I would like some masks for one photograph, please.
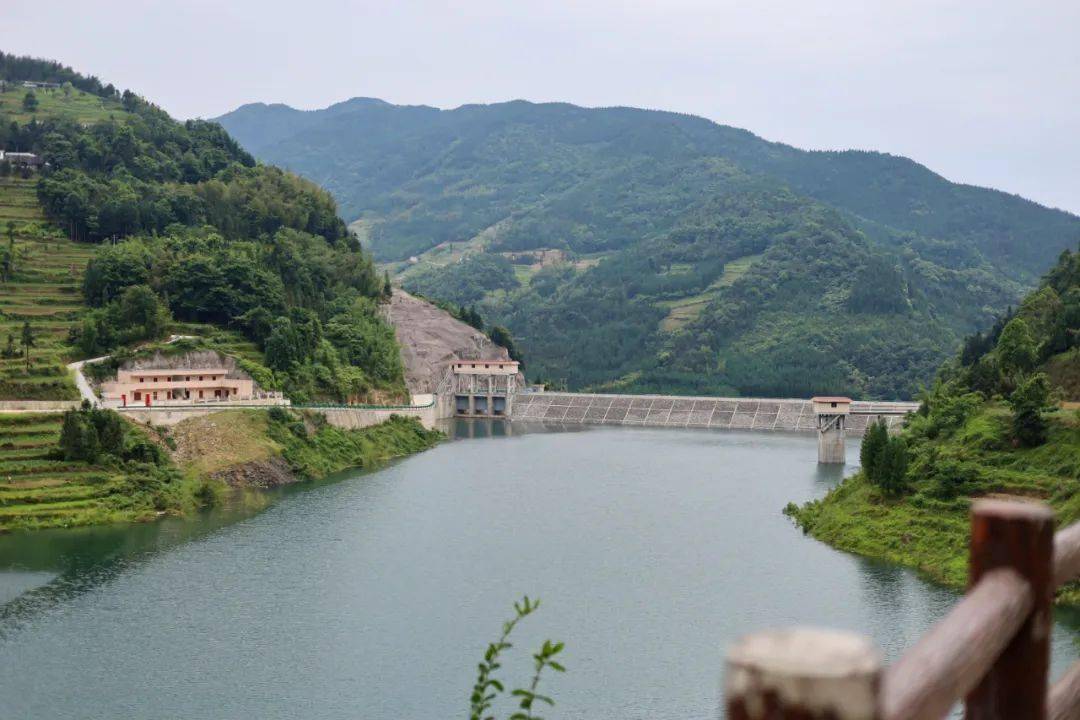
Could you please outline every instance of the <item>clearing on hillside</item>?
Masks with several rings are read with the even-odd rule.
[[[745,274],[754,263],[761,258],[762,253],[738,258],[725,264],[722,275],[702,293],[676,300],[662,301],[658,305],[669,310],[668,314],[661,322],[661,329],[666,332],[675,332],[698,317],[701,313],[717,296],[720,289],[730,286]],[[672,270],[677,271],[681,269],[685,271],[690,267],[680,268],[673,265]]]
[[[8,86],[0,94],[0,114],[9,121],[14,120],[21,124],[28,122],[34,117],[67,118],[79,123],[91,123],[107,119],[111,116],[123,114],[124,110],[118,101],[104,98],[72,88],[68,94],[62,89],[29,89],[13,84]],[[37,109],[32,112],[25,110],[23,103],[27,92],[32,92],[37,102]]]

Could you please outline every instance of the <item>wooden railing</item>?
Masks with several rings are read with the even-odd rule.
[[[725,678],[725,702],[729,720],[942,720],[959,700],[964,700],[967,720],[1080,720],[1080,661],[1075,664],[1047,693],[1053,596],[1056,588],[1080,576],[1080,522],[1054,535],[1052,510],[1038,503],[980,500],[972,508],[968,594],[895,664],[885,669],[877,649],[864,637],[840,632],[802,628],[759,633],[744,638],[729,650]]]

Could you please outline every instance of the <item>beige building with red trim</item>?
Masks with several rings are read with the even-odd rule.
[[[118,371],[116,380],[107,381],[102,384],[102,398],[107,404],[126,405],[149,405],[181,402],[186,403],[252,400],[255,396],[254,381],[247,377],[235,377],[236,373],[224,367],[201,368],[134,369]]]

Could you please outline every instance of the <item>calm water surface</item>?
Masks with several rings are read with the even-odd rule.
[[[548,720],[596,718],[667,720],[717,717],[723,648],[740,634],[764,627],[804,622],[868,633],[893,658],[951,606],[956,596],[903,570],[842,554],[802,535],[779,512],[786,503],[819,497],[840,478],[840,470],[818,468],[814,437],[621,428],[522,431],[522,426],[473,425],[472,435],[373,473],[357,473],[289,491],[265,511],[226,509],[196,521],[0,537],[0,718],[364,719],[390,720],[464,717],[475,664],[518,595],[541,596],[543,608],[523,625],[503,675],[525,682],[529,652],[546,637],[566,640],[566,672],[546,685],[558,702]],[[1058,614],[1054,652],[1058,672],[1075,658],[1075,617]]]

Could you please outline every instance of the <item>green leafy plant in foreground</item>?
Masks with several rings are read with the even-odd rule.
[[[540,604],[540,600],[532,601],[526,595],[522,601],[514,603],[515,617],[503,623],[502,633],[497,641],[488,645],[483,661],[478,665],[478,677],[472,691],[470,702],[470,720],[494,720],[494,715],[488,714],[496,697],[505,690],[504,684],[493,675],[501,666],[499,659],[503,651],[512,648],[509,637],[519,622],[537,610]],[[537,692],[544,669],[564,673],[565,669],[555,658],[563,649],[564,643],[545,640],[540,650],[534,654],[534,672],[528,687],[515,689],[510,694],[518,699],[518,710],[508,720],[542,720],[541,716],[533,715],[533,707],[539,701],[553,707],[555,701],[550,697]]]

